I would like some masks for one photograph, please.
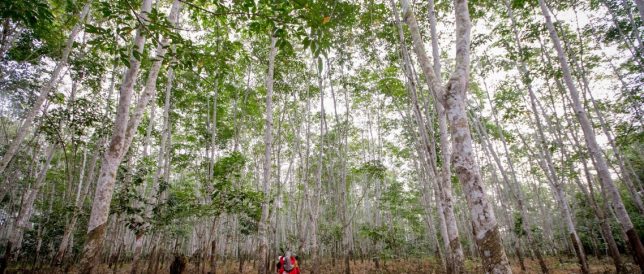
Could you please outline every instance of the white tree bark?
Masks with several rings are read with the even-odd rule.
[[[123,153],[125,153],[131,144],[146,108],[149,103],[156,95],[156,85],[158,76],[166,54],[169,47],[169,37],[163,37],[157,46],[154,61],[149,71],[144,90],[140,96],[131,118],[129,118],[126,132],[125,133],[126,140]],[[168,16],[168,21],[174,26],[177,22],[181,5],[181,1],[177,0],[174,0]]]
[[[454,167],[460,181],[463,185],[469,208],[471,213],[473,233],[482,258],[485,271],[489,273],[512,273],[501,240],[494,212],[486,197],[484,187],[474,153],[466,112],[467,94],[470,66],[470,58],[469,54],[471,25],[467,0],[454,0],[456,19],[456,65],[447,85],[445,97],[445,107],[452,137],[452,146]]]
[[[24,230],[29,227],[29,221],[32,215],[34,203],[38,195],[40,190],[44,184],[47,172],[49,169],[51,161],[53,157],[56,145],[50,144],[46,150],[45,162],[42,166],[40,171],[33,185],[28,188],[23,195],[23,200],[13,229],[10,234],[5,255],[5,260],[10,261],[14,259],[13,257],[17,251],[21,248],[21,244]]]
[[[602,185],[609,193],[616,216],[623,230],[626,232],[632,252],[637,255],[637,262],[640,267],[640,270],[644,271],[644,248],[625,208],[620,194],[611,177],[607,162],[597,141],[593,128],[583,107],[580,100],[579,93],[574,83],[568,61],[562,47],[561,42],[555,28],[544,0],[539,0],[540,7],[545,19],[547,28],[557,54],[561,69],[563,74],[564,82],[571,96],[574,111],[584,134],[586,145],[594,164]]]
[[[67,40],[60,59],[53,71],[48,82],[39,89],[39,94],[34,104],[28,113],[20,127],[17,131],[17,135],[3,156],[2,160],[0,162],[0,174],[3,174],[8,165],[18,151],[22,142],[31,130],[32,124],[34,119],[39,112],[49,93],[58,82],[62,72],[66,65],[73,46],[74,41],[76,37],[80,32],[85,24],[85,20],[89,12],[92,1],[88,1],[83,7],[78,18],[78,23],[73,28]]]
[[[74,209],[72,213],[70,221],[67,224],[64,231],[62,239],[57,252],[53,260],[53,265],[58,265],[62,264],[63,260],[70,245],[72,236],[75,230],[79,215],[82,209],[82,206],[89,192],[91,184],[89,182],[94,179],[95,169],[100,154],[96,151],[91,160],[88,168],[89,172],[86,179],[80,179],[83,180],[88,181],[88,183],[83,184],[82,191],[79,187],[79,195],[75,201]],[[105,143],[104,139],[99,142],[98,147],[102,148]]]
[[[140,67],[140,62],[133,53],[129,59],[130,66],[124,75],[122,84],[120,88],[120,96],[111,139],[107,149],[104,154],[101,166],[88,226],[88,238],[85,244],[81,264],[80,272],[88,274],[92,273],[97,263],[98,256],[102,246],[114,187],[116,174],[124,153],[126,142],[126,131],[127,127],[133,87]],[[143,29],[148,22],[148,14],[151,10],[152,0],[144,0],[141,7],[141,11],[139,15],[142,25],[138,27],[133,43],[134,45],[133,50],[138,52],[138,56],[142,56],[144,46],[146,38]]]
[[[464,271],[464,255],[459,238],[459,234],[453,207],[453,197],[451,185],[451,164],[449,159],[451,159],[449,144],[446,112],[441,102],[443,95],[443,87],[439,76],[440,72],[440,61],[438,58],[438,43],[435,31],[435,18],[433,14],[433,3],[430,3],[431,7],[430,14],[430,23],[432,23],[432,43],[434,58],[434,68],[431,67],[427,56],[416,20],[407,1],[403,0],[403,15],[411,33],[414,49],[429,88],[432,92],[434,99],[434,107],[437,113],[439,130],[442,166],[439,172],[436,167],[435,163],[432,164],[439,179],[438,181],[441,200],[441,212],[445,215],[447,238],[450,246],[446,247],[448,251],[450,267],[447,268],[448,272],[455,273],[460,273]],[[425,128],[426,124],[418,107],[416,92],[414,87],[411,93],[412,106],[419,128],[421,139],[425,144],[424,146],[428,148],[427,134]],[[404,41],[402,28],[398,26],[399,37],[401,41],[402,53],[406,64],[409,81],[413,81],[413,72]],[[429,152],[428,160],[435,162],[436,157],[435,152]],[[395,4],[391,1],[392,7],[397,22],[398,20],[398,14]]]
[[[153,176],[152,183],[152,189],[148,195],[147,195],[150,200],[149,205],[156,205],[159,193],[159,180],[165,171],[167,154],[167,148],[170,136],[170,122],[169,118],[173,84],[174,77],[174,70],[171,66],[166,75],[167,79],[164,99],[163,122],[162,132],[157,159],[157,168]],[[151,206],[146,206],[146,217],[151,211]]]
[[[456,24],[456,67],[446,87],[442,86],[439,78],[429,62],[415,18],[407,0],[402,0],[403,16],[410,29],[416,54],[428,84],[438,102],[439,121],[440,123],[440,104],[444,105],[452,139],[452,160],[459,179],[463,184],[471,213],[475,238],[483,258],[483,264],[486,272],[493,273],[512,273],[501,241],[493,210],[486,197],[480,175],[473,151],[471,134],[469,129],[466,112],[466,96],[469,74],[469,53],[471,24],[466,0],[458,0],[454,1]],[[444,180],[443,187],[450,181]],[[447,172],[449,167],[442,172]],[[448,234],[451,228],[448,226]]]
[[[267,274],[269,265],[268,250],[269,243],[268,238],[269,198],[270,200],[270,196],[269,186],[271,174],[271,160],[272,138],[273,112],[272,107],[273,85],[273,80],[275,57],[277,53],[276,42],[277,39],[271,34],[270,43],[270,48],[268,58],[269,63],[267,75],[265,83],[267,89],[266,100],[266,108],[265,133],[264,137],[265,149],[263,172],[263,187],[264,199],[262,202],[262,214],[258,229],[259,243],[259,255],[260,259],[259,272],[261,274]]]

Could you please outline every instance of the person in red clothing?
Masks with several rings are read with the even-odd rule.
[[[290,251],[287,251],[285,255],[286,256],[281,256],[279,257],[279,261],[277,265],[277,273],[280,274],[300,274],[300,271],[298,263],[296,257],[292,255]]]

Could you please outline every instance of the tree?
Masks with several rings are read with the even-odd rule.
[[[436,100],[444,104],[445,110],[450,126],[450,131],[452,138],[452,152],[455,171],[464,187],[473,222],[474,233],[480,252],[483,256],[483,263],[486,271],[493,273],[510,273],[509,264],[503,247],[493,211],[485,196],[478,165],[474,157],[471,134],[469,129],[465,103],[469,74],[470,59],[469,55],[470,35],[471,25],[467,1],[454,1],[457,40],[456,45],[456,64],[455,69],[445,87],[443,87],[438,80],[435,73],[431,67],[424,51],[417,24],[408,2],[403,0],[403,16],[411,31],[415,50],[419,60],[428,84],[437,96]]]
[[[625,208],[621,196],[612,179],[609,171],[607,163],[597,142],[596,137],[586,113],[581,103],[578,91],[573,81],[567,58],[563,51],[559,37],[555,29],[547,7],[543,0],[539,0],[539,4],[542,12],[546,20],[546,26],[555,48],[563,75],[564,81],[572,99],[574,111],[577,118],[583,131],[587,148],[590,154],[600,179],[601,184],[609,193],[615,213],[623,229],[628,237],[628,241],[632,249],[637,262],[641,270],[644,270],[644,248]]]

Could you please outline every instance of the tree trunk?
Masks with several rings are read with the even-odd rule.
[[[62,239],[57,252],[52,262],[53,266],[60,266],[62,263],[68,249],[70,245],[70,239],[74,232],[76,228],[77,221],[82,209],[83,204],[87,195],[89,192],[91,184],[89,182],[94,179],[95,167],[98,161],[99,155],[97,151],[92,158],[90,163],[88,175],[85,180],[87,182],[80,191],[80,196],[76,199],[73,212],[70,220],[67,224],[64,231]],[[104,139],[102,139],[96,147],[102,148],[104,144]]]
[[[575,182],[587,198],[600,226],[600,232],[606,243],[609,255],[611,256],[615,265],[617,273],[621,273],[623,270],[621,258],[609,224],[606,215],[595,199],[596,196],[594,191],[593,180],[587,165],[585,157],[581,161],[586,179],[588,184],[588,190],[583,186],[576,175],[574,179]],[[553,111],[555,119],[555,128],[549,130],[554,133],[557,138],[557,142],[563,146],[564,142],[561,133],[564,132],[563,137],[567,137],[568,139],[574,146],[580,155],[585,155],[584,151],[582,151],[582,147],[579,143],[579,138],[575,131],[576,127],[568,117],[573,115],[569,113],[567,104],[564,104],[564,109],[563,117],[564,117],[569,129],[568,134],[559,126],[561,123],[556,111]],[[565,91],[561,90],[560,94],[564,103],[566,100]],[[569,159],[568,153],[564,150],[562,150],[565,158]],[[607,201],[604,191],[602,191],[605,201]],[[607,202],[603,204],[608,206]],[[550,103],[554,105],[554,101]],[[610,212],[610,208],[608,208],[608,212]],[[552,101],[554,98],[550,97]]]
[[[277,39],[271,35],[270,40],[270,49],[268,58],[269,62],[268,67],[268,71],[265,83],[267,89],[266,102],[266,108],[265,133],[264,137],[265,149],[263,172],[263,187],[264,199],[262,203],[262,214],[258,229],[258,235],[260,242],[259,251],[260,264],[258,268],[260,274],[267,274],[269,258],[268,257],[268,248],[269,244],[268,235],[269,201],[270,197],[269,186],[271,171],[272,128],[273,122],[272,95],[273,97],[273,80],[275,57],[277,53],[276,42]]]
[[[507,187],[516,201],[518,211],[522,219],[522,226],[521,228],[525,234],[529,245],[539,261],[542,273],[549,273],[547,266],[541,255],[538,242],[533,241],[533,238],[531,228],[531,224],[527,210],[524,205],[525,203],[523,192],[515,176],[512,181],[507,174],[508,174],[502,164],[500,159],[495,150],[491,142],[485,129],[478,119],[477,117],[472,117],[476,126],[477,131],[481,137],[481,141],[484,146],[486,146],[489,153],[498,167],[506,187]],[[515,250],[520,261],[522,270],[526,271],[521,252],[520,243],[521,234],[518,234],[515,243]],[[512,168],[512,162],[509,156],[509,153],[506,149],[506,154],[508,157],[507,162]],[[502,136],[504,146],[508,149]],[[509,173],[514,174],[514,170]],[[511,221],[507,222],[512,225]],[[498,122],[496,125],[499,126]]]
[[[324,91],[322,73],[322,68],[318,67],[318,86],[320,93],[320,121],[319,125],[320,131],[318,159],[316,174],[316,185],[312,201],[308,200],[310,226],[311,256],[312,263],[311,273],[316,274],[320,267],[318,235],[318,222],[322,185],[322,177],[324,149],[325,120],[324,97]]]
[[[217,228],[218,224],[218,218],[215,218],[212,225],[211,230],[211,249],[210,256],[211,274],[216,274],[217,266],[217,238],[218,232]]]
[[[46,150],[46,160],[41,169],[33,185],[28,189],[27,189],[23,195],[23,199],[20,210],[16,219],[14,227],[9,236],[8,242],[5,248],[4,258],[0,259],[0,273],[3,274],[9,263],[15,259],[14,256],[21,247],[21,244],[24,230],[30,225],[29,223],[33,210],[33,206],[39,192],[45,181],[46,175],[55,150],[55,144],[50,144]]]
[[[39,89],[39,94],[34,104],[28,113],[20,127],[17,131],[17,135],[0,161],[0,174],[3,174],[9,163],[18,151],[23,140],[31,130],[32,123],[35,117],[39,112],[49,93],[59,80],[60,75],[67,63],[67,61],[73,47],[74,40],[85,24],[84,22],[89,12],[92,1],[88,1],[83,7],[79,16],[79,21],[73,28],[67,40],[60,60],[55,67],[48,82]]]
[[[133,261],[132,261],[130,273],[134,274],[138,273],[140,258],[142,251],[143,247],[143,243],[144,237],[143,239],[144,234],[138,231],[135,235],[134,251],[133,256]]]
[[[473,233],[481,255],[485,271],[489,273],[512,273],[502,244],[494,212],[486,196],[478,165],[475,158],[467,117],[466,106],[466,100],[469,76],[470,60],[469,54],[471,25],[467,3],[467,0],[455,0],[456,24],[456,61],[455,70],[451,76],[446,88],[445,101],[447,116],[452,137],[453,162],[458,177],[463,186],[472,217],[472,223]]]
[[[124,76],[120,91],[120,96],[111,139],[107,149],[104,154],[102,162],[89,221],[88,226],[88,237],[84,247],[81,263],[80,273],[88,274],[92,273],[98,261],[100,251],[102,247],[115,181],[116,174],[126,148],[126,130],[131,102],[133,85],[137,77],[141,62],[139,60],[142,55],[145,42],[144,28],[148,21],[147,16],[151,9],[152,0],[144,0],[141,7],[142,25],[137,28],[133,50],[139,53],[135,54],[133,52],[129,59],[130,66]],[[136,54],[139,58],[135,57]]]
[[[464,271],[464,254],[460,243],[458,229],[453,209],[451,183],[450,161],[445,159],[451,159],[449,146],[446,111],[441,103],[442,85],[438,75],[439,71],[433,70],[429,63],[415,17],[412,12],[407,1],[403,0],[403,16],[410,29],[412,36],[414,49],[429,88],[433,92],[434,104],[437,113],[439,126],[441,154],[443,166],[440,171],[437,170],[432,173],[439,174],[437,183],[440,192],[442,213],[446,222],[446,230],[449,247],[446,247],[450,258],[446,261],[451,264],[448,270],[452,273],[460,273]],[[430,149],[428,145],[427,135],[425,128],[426,124],[419,109],[414,85],[411,92],[412,104],[419,129],[425,147],[430,150],[428,160],[435,161],[436,157],[435,149]],[[401,44],[403,58],[405,61],[409,80],[413,81],[412,66],[410,62],[406,48],[401,26],[398,24],[399,37]],[[397,23],[398,21],[398,13],[394,2],[390,1]],[[440,70],[440,64],[437,60],[437,56],[434,56],[434,67]],[[437,41],[433,40],[433,49],[437,51]]]
[[[512,8],[509,1],[504,0],[509,15],[512,28],[514,41],[516,49],[519,53],[520,58],[515,64],[520,72],[522,79],[530,94],[531,102],[535,101],[534,95],[530,79],[531,78],[523,57],[523,49],[517,28],[517,26]],[[524,209],[522,209],[524,228],[528,241],[537,257],[539,261],[540,266],[543,273],[548,273],[548,269],[539,249],[537,248],[539,243],[533,242],[530,226]],[[541,127],[537,109],[533,103],[532,107],[538,127]],[[515,177],[515,181],[517,184],[517,190],[519,195],[521,196],[522,192],[518,185]],[[541,142],[545,142],[543,134],[540,134]],[[507,151],[507,148],[503,135],[501,135],[505,146]],[[498,122],[495,114],[495,119],[498,127]],[[488,93],[488,100],[490,99]],[[519,202],[523,205],[522,201]]]
[[[573,103],[573,108],[584,134],[587,148],[590,154],[600,179],[600,182],[610,195],[617,218],[620,224],[628,237],[628,241],[636,261],[639,266],[641,271],[644,271],[644,248],[626,210],[619,192],[612,179],[607,163],[597,142],[596,137],[591,124],[581,103],[578,91],[574,84],[566,55],[563,50],[558,34],[556,32],[547,7],[543,0],[539,0],[539,4],[542,12],[545,18],[550,37],[555,47],[563,75],[564,81],[569,92]]]
[[[644,1],[642,0],[634,0],[634,1],[636,4],[640,17],[641,20],[644,20]]]

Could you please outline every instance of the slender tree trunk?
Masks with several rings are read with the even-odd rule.
[[[550,273],[538,247],[540,243],[533,241],[530,218],[524,205],[525,201],[524,196],[516,177],[512,181],[507,174],[514,174],[514,170],[508,173],[505,169],[488,136],[488,134],[478,119],[478,118],[472,115],[477,131],[480,135],[482,140],[482,144],[487,147],[489,153],[498,167],[506,187],[507,187],[516,201],[518,211],[522,219],[522,226],[521,228],[525,234],[529,244],[532,250],[536,255],[540,265],[542,273]],[[518,234],[515,243],[515,250],[521,263],[522,268],[525,272],[525,267],[521,253],[520,242],[521,234]],[[507,161],[511,167],[512,166],[512,162],[508,155]],[[506,150],[506,156],[508,153]],[[510,221],[509,224],[513,224]]]
[[[318,219],[320,211],[320,203],[322,187],[322,177],[324,149],[325,120],[324,97],[324,88],[321,68],[318,68],[318,86],[320,93],[320,121],[319,125],[320,131],[318,159],[316,174],[316,184],[314,194],[312,199],[308,200],[310,228],[311,256],[312,263],[311,273],[316,274],[320,267],[320,261],[318,237]]]
[[[99,153],[95,152],[90,162],[89,171],[88,175],[85,180],[88,183],[85,183],[82,190],[79,189],[80,196],[78,196],[75,202],[74,209],[70,220],[66,226],[63,235],[62,239],[57,252],[52,262],[53,266],[59,266],[61,265],[66,254],[66,252],[69,248],[71,240],[70,239],[74,232],[76,228],[77,221],[82,209],[83,204],[87,195],[88,195],[90,188],[90,182],[94,179],[95,169],[99,157]],[[98,147],[102,148],[105,142],[103,138],[99,143]]]
[[[587,75],[587,71],[584,62],[583,50],[584,46],[583,39],[579,39],[582,51],[578,54],[572,54],[570,55],[573,66],[576,69],[581,80],[582,94],[585,98],[586,94],[587,94],[592,106],[592,109],[596,116],[602,130],[607,139],[618,166],[624,182],[633,199],[633,201],[640,213],[640,214],[644,213],[644,204],[641,199],[641,195],[638,193],[636,184],[639,186],[640,181],[637,173],[633,170],[631,166],[626,164],[626,162],[623,158],[619,148],[616,143],[611,129],[601,112],[599,107],[592,93],[591,87]],[[580,37],[582,37],[581,30],[577,21],[577,32]],[[569,40],[564,37],[564,43],[568,43]],[[642,44],[640,40],[640,49],[642,49]],[[629,16],[632,20],[632,17],[629,10]]]
[[[73,44],[76,37],[80,32],[85,24],[84,22],[89,12],[92,1],[88,1],[84,6],[79,16],[79,21],[73,28],[66,42],[61,58],[55,67],[48,82],[39,89],[39,94],[34,104],[28,113],[20,127],[17,131],[17,135],[0,161],[0,174],[3,174],[9,163],[18,151],[23,140],[31,130],[33,120],[40,111],[42,106],[51,90],[59,80],[61,73],[65,67],[69,56],[73,47]]]
[[[61,265],[68,249],[70,249],[71,243],[71,239],[76,228],[77,221],[82,209],[83,204],[91,188],[91,181],[94,180],[95,168],[100,155],[98,151],[104,147],[106,142],[106,138],[101,138],[96,146],[97,152],[95,152],[90,163],[88,176],[84,180],[88,182],[83,187],[82,192],[79,188],[80,197],[77,197],[70,221],[66,225],[62,239],[57,252],[52,261],[52,265],[57,266]],[[109,94],[105,106],[105,115],[109,115],[109,100],[111,99],[111,95],[115,80],[114,74],[116,70],[115,68],[112,72],[111,82],[109,88]],[[80,180],[83,180],[82,176]]]
[[[169,38],[164,36],[157,46],[155,60],[152,65],[146,81],[145,89],[138,102],[133,115],[129,120],[127,129],[125,134],[126,138],[125,148],[129,147],[133,139],[144,112],[145,108],[156,95],[156,87],[158,75],[162,65],[166,53],[169,46]],[[153,185],[153,190],[151,193],[152,202],[145,206],[143,220],[146,223],[136,232],[135,239],[135,247],[131,270],[132,274],[137,272],[140,258],[143,248],[143,242],[145,234],[149,228],[148,220],[152,217],[152,207],[149,205],[157,205],[156,197],[159,195],[158,190],[158,172],[154,174]],[[164,126],[168,126],[167,121],[169,106],[169,100],[174,74],[171,66],[168,70],[166,90],[166,105],[164,105]],[[174,26],[177,22],[181,6],[180,0],[174,0],[168,18],[169,22]],[[160,156],[163,156],[163,149],[160,149]],[[167,132],[164,132],[164,137],[166,137]]]
[[[569,92],[573,103],[573,108],[584,134],[587,148],[593,160],[602,185],[607,190],[610,195],[617,218],[620,224],[628,237],[628,241],[634,255],[636,261],[640,267],[640,270],[644,271],[644,248],[626,210],[619,192],[612,179],[607,163],[597,142],[596,137],[591,124],[585,111],[581,103],[578,91],[574,84],[566,55],[563,50],[558,34],[556,32],[547,7],[544,0],[539,0],[539,4],[542,12],[545,18],[550,37],[555,47],[563,75],[564,81]]]
[[[585,157],[581,161],[588,184],[588,190],[583,186],[576,175],[574,179],[575,182],[590,202],[591,207],[596,216],[600,226],[600,232],[606,243],[609,255],[611,256],[616,267],[616,272],[620,274],[623,270],[620,254],[615,241],[613,237],[611,229],[605,214],[601,207],[599,207],[595,197],[592,177],[588,168]],[[555,118],[554,129],[550,129],[551,132],[554,132],[558,142],[563,147],[564,142],[562,137],[567,137],[568,139],[574,146],[580,155],[584,155],[584,151],[582,151],[582,147],[579,143],[579,138],[576,132],[576,128],[569,117],[573,115],[568,110],[567,104],[564,104],[564,112],[563,116],[568,126],[569,131],[564,131],[559,125],[564,124],[561,123],[556,111],[553,112]],[[560,94],[564,103],[566,100],[565,91],[562,91]],[[562,150],[565,158],[570,160],[570,157],[566,151],[567,150]],[[554,105],[554,100],[551,96],[551,104]],[[550,91],[551,95],[554,92]],[[571,134],[564,134],[567,132]]]
[[[634,1],[636,4],[640,17],[641,20],[644,20],[644,1],[642,0],[634,0]]]
[[[11,47],[16,38],[19,36],[19,32],[15,29],[15,23],[12,23],[10,18],[5,18],[2,23],[2,31],[0,39],[0,61],[4,60],[5,54]],[[3,73],[0,69],[0,77]]]
[[[217,103],[219,88],[219,79],[215,79],[215,85],[213,99],[211,130],[210,131],[211,133],[209,157],[208,184],[208,188],[210,192],[214,191],[212,184],[214,183],[213,178],[214,173],[215,153],[216,144],[217,124]],[[215,216],[212,221],[211,230],[211,243],[211,249],[209,261],[210,261],[211,273],[216,274],[217,266],[217,251],[216,247],[217,239],[217,234],[218,216]],[[207,202],[211,202],[210,196],[207,197]]]
[[[442,85],[439,77],[440,63],[437,59],[438,52],[438,47],[437,40],[432,40],[435,60],[434,65],[435,70],[431,67],[422,41],[416,20],[409,6],[408,2],[403,0],[403,16],[411,32],[414,49],[429,88],[432,91],[434,99],[434,106],[437,112],[440,135],[440,142],[442,162],[443,165],[440,171],[437,170],[433,172],[440,175],[438,182],[441,200],[441,210],[445,220],[447,237],[449,244],[448,250],[450,267],[447,268],[450,273],[462,273],[464,270],[464,254],[460,243],[458,229],[453,209],[453,204],[452,199],[450,161],[445,159],[451,159],[449,144],[446,113],[444,107],[440,102],[442,94]],[[411,97],[412,99],[412,105],[421,135],[421,140],[427,140],[427,134],[425,128],[425,123],[417,103],[415,87],[412,87]],[[404,42],[403,33],[399,23],[398,28],[403,57],[405,61],[408,73],[411,73],[412,68]],[[391,1],[392,7],[397,23],[398,21],[398,13],[395,4]],[[428,158],[429,161],[435,161],[435,153],[432,148]],[[408,76],[409,80],[413,81],[413,76]],[[428,141],[423,141],[428,149]],[[430,14],[430,20],[434,17]],[[435,24],[434,26],[434,36],[435,34]]]
[[[130,66],[124,76],[120,91],[120,96],[111,139],[102,161],[98,180],[88,226],[88,237],[84,247],[83,256],[81,260],[81,267],[80,272],[86,274],[92,273],[99,259],[99,254],[103,244],[104,237],[115,181],[116,172],[124,154],[126,142],[126,132],[134,82],[136,81],[137,76],[140,66],[140,58],[136,58],[133,52],[129,59]],[[145,44],[144,25],[141,25],[137,30],[134,40],[134,51],[139,52],[135,55],[142,56],[144,44]],[[147,16],[151,9],[152,0],[144,0],[142,4],[140,15],[142,24],[147,24],[148,21]]]
[[[535,157],[545,173],[557,201],[561,207],[566,224],[567,229],[574,248],[575,253],[578,257],[582,272],[587,274],[589,270],[585,253],[578,237],[568,203],[567,198],[563,195],[561,182],[556,173],[551,154],[547,145],[547,141],[539,113],[538,102],[535,94],[532,88],[530,75],[526,67],[524,59],[520,59],[516,64],[521,74],[522,79],[526,86],[530,100],[530,103],[537,129],[539,143],[538,148],[539,155]],[[514,34],[514,41],[518,51],[521,52],[522,48],[516,27],[516,23],[510,5],[506,2],[507,7],[509,12]]]
[[[505,0],[505,4],[510,18],[513,34],[515,46],[518,52],[520,57],[519,61],[515,63],[521,74],[524,83],[529,91],[532,103],[534,99],[534,95],[530,79],[530,75],[524,60],[522,52],[523,50],[516,25],[514,14],[509,1]],[[524,229],[528,238],[529,243],[532,247],[533,252],[535,253],[539,261],[541,269],[543,273],[548,273],[548,269],[539,249],[537,248],[539,244],[533,241],[527,215],[522,205],[524,203],[520,200],[521,206],[521,210],[523,215]],[[535,117],[540,128],[540,120],[533,104],[533,111],[535,111]],[[517,183],[517,190],[519,195],[522,196],[522,192],[515,177],[515,183]],[[500,136],[503,138],[504,146],[506,149],[506,156],[507,154],[507,147],[503,135]],[[498,122],[495,114],[495,119],[498,127]],[[540,135],[542,139],[545,136]],[[489,100],[489,93],[488,98]],[[508,160],[509,162],[509,155]]]
[[[124,153],[126,152],[132,142],[147,106],[152,99],[155,98],[157,89],[156,87],[158,75],[159,73],[169,46],[170,37],[163,37],[157,46],[154,61],[148,73],[148,76],[146,80],[144,90],[138,100],[132,115],[128,120],[127,129],[125,132],[125,138]],[[176,25],[181,7],[181,1],[177,0],[174,0],[168,16],[168,20],[172,26]]]
[[[337,156],[340,162],[340,184],[339,188],[340,216],[340,225],[342,229],[341,243],[342,255],[344,258],[344,274],[351,274],[350,262],[352,255],[352,251],[350,247],[350,241],[351,233],[349,229],[352,218],[347,215],[348,207],[347,190],[347,166],[345,156],[345,152],[348,146],[347,139],[347,131],[342,129],[345,125],[340,124],[340,119],[337,110],[337,102],[334,88],[332,75],[331,62],[327,59],[328,74],[329,85],[332,97],[335,117],[335,128],[343,135],[338,138],[337,147]],[[347,101],[346,116],[345,124],[348,125],[349,121],[348,117],[350,108],[349,109]],[[344,100],[349,100],[346,96]]]
[[[271,35],[270,40],[270,49],[268,58],[269,62],[267,75],[265,83],[267,89],[266,102],[266,109],[265,132],[264,138],[265,150],[263,172],[263,187],[264,199],[262,203],[262,212],[258,233],[260,242],[259,251],[260,264],[258,268],[260,274],[267,274],[269,258],[268,257],[268,248],[269,244],[268,235],[269,201],[270,197],[269,186],[271,171],[272,128],[273,120],[272,98],[273,94],[273,82],[275,58],[277,53],[276,42],[277,39]]]
[[[55,148],[55,144],[50,144],[46,150],[46,160],[41,169],[35,181],[31,187],[24,192],[20,210],[16,219],[14,227],[10,234],[5,250],[4,257],[0,261],[0,273],[4,274],[4,272],[10,262],[14,260],[14,256],[20,248],[24,230],[29,226],[29,221],[33,212],[34,203],[39,193],[40,189],[44,184],[47,172],[54,154]]]

